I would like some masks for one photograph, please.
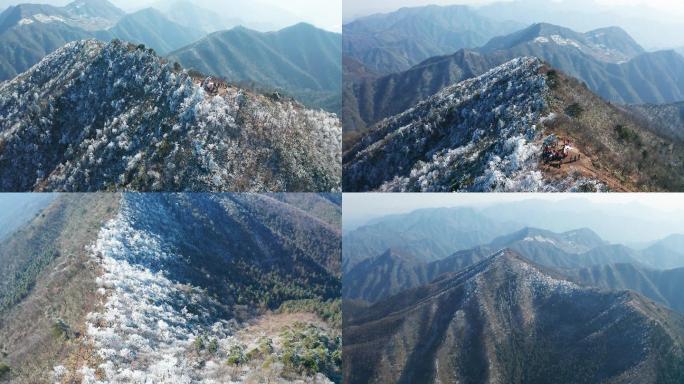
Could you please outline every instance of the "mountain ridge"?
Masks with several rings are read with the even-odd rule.
[[[295,102],[252,93],[227,85],[220,95],[209,95],[200,85],[201,80],[167,63],[148,50],[118,41],[106,44],[91,40],[69,44],[14,80],[0,84],[0,112],[7,117],[0,122],[2,133],[0,163],[21,164],[25,172],[18,174],[3,166],[0,177],[2,189],[14,191],[92,190],[123,189],[180,191],[187,190],[293,191],[332,190],[339,186],[340,124],[334,115],[320,111],[307,110]],[[41,148],[40,156],[23,148],[35,144]],[[267,109],[270,113],[254,114],[247,112]],[[141,102],[149,106],[149,111],[140,109]]]
[[[485,380],[495,378],[505,381],[543,381],[551,374],[558,383],[610,382],[626,383],[637,378],[644,383],[676,380],[682,376],[682,348],[684,317],[665,310],[636,294],[629,292],[609,293],[583,288],[536,266],[511,251],[504,251],[460,272],[389,298],[348,319],[345,325],[344,364],[345,381],[352,383],[390,381],[395,382]],[[620,356],[615,356],[615,351],[598,348],[602,343],[619,346]],[[655,356],[660,356],[665,363],[659,366]],[[670,370],[666,373],[659,370],[666,367]],[[635,337],[624,338],[625,332]]]

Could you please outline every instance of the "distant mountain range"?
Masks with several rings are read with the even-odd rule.
[[[347,271],[365,260],[370,260],[390,249],[409,255],[408,261],[427,262],[441,259],[458,250],[471,248],[491,241],[501,233],[505,233],[520,229],[521,225],[514,223],[501,223],[468,208],[434,209],[421,210],[407,214],[385,217],[353,231],[345,235],[345,246],[343,250],[343,269]],[[394,256],[394,251],[387,256]]]
[[[38,62],[44,57],[69,42],[83,39],[96,38],[106,41],[117,38],[136,43],[143,43],[148,45],[159,53],[164,54],[188,44],[200,38],[204,33],[177,24],[169,20],[161,12],[151,9],[146,9],[127,15],[106,0],[79,0],[61,8],[47,5],[22,4],[8,8],[0,16],[0,80],[8,80],[25,71]]]
[[[356,60],[371,70],[382,74],[403,71],[430,57],[451,53],[463,48],[474,48],[484,44],[493,37],[509,33],[522,27],[522,24],[494,21],[482,16],[467,6],[454,5],[450,6],[430,6],[401,9],[391,13],[373,15],[358,19],[343,26],[344,55]]]
[[[619,25],[637,40],[639,44],[646,47],[650,50],[666,47],[680,46],[684,45],[684,39],[679,33],[681,29],[681,11],[675,7],[658,7],[648,3],[610,4],[601,1],[591,0],[555,1],[550,3],[544,0],[517,0],[493,2],[477,8],[477,12],[481,15],[500,22],[508,22],[512,20],[527,25],[539,22],[558,24],[580,31],[587,31],[611,25]]]
[[[0,81],[11,79],[33,66],[46,56],[69,42],[95,38],[104,42],[118,39],[152,48],[162,57],[174,51],[170,59],[208,75],[224,77],[229,81],[292,97],[313,108],[320,108],[339,114],[341,110],[341,35],[319,29],[307,24],[300,23],[275,32],[263,33],[235,25],[252,24],[202,8],[201,4],[187,1],[165,2],[127,15],[106,0],[79,0],[62,7],[46,5],[22,4],[10,7],[0,14]],[[257,5],[249,2],[231,4],[238,8],[251,9]],[[293,17],[281,14],[281,20]],[[224,5],[217,3],[213,4],[223,9]],[[208,36],[208,32],[222,31]]]
[[[604,101],[588,89],[585,84],[549,67],[536,58],[525,57],[512,60],[480,76],[449,86],[395,116],[385,119],[360,138],[348,144],[343,157],[344,191],[508,191],[663,190],[674,191],[684,189],[684,165],[681,161],[682,145],[649,126],[626,109]],[[542,142],[551,133],[572,142],[577,151],[578,161],[558,168],[546,166],[540,160]],[[671,152],[661,150],[668,147],[674,148]]]
[[[660,273],[655,270],[684,269],[684,255],[681,250],[684,242],[684,235],[672,235],[656,242],[644,250],[637,250],[621,245],[608,243],[591,230],[585,228],[560,233],[528,227],[515,231],[505,228],[515,228],[515,224],[506,225],[464,208],[459,209],[421,210],[405,215],[387,217],[379,222],[345,234],[345,244],[343,248],[343,263],[345,270],[343,281],[343,297],[347,300],[360,300],[374,302],[405,290],[429,283],[444,273],[456,272],[481,261],[501,249],[507,248],[516,251],[534,263],[552,268],[569,277],[581,276],[577,282],[583,282],[587,279],[585,269],[590,270],[596,266],[610,266],[627,263],[647,279],[657,280]],[[671,293],[657,294],[640,288],[646,284],[632,284],[617,277],[613,278],[607,272],[602,272],[608,279],[600,284],[587,282],[613,289],[634,289],[649,297],[666,305],[676,300]],[[483,240],[467,250],[464,245],[474,243],[464,236],[468,227],[473,228],[470,238],[487,238],[479,233],[505,232],[510,231],[508,235],[498,236],[492,240]],[[454,242],[450,244],[441,240],[450,231],[456,234]],[[380,249],[380,244],[386,245],[387,249],[369,256],[368,252],[374,246]],[[431,216],[434,228],[443,228],[445,235],[441,235],[431,227],[425,225]],[[457,220],[466,217],[461,228],[449,223],[449,218]],[[622,283],[630,286],[611,288],[610,284]],[[392,225],[406,227],[406,233],[400,232]],[[454,252],[446,255],[443,249],[450,249]],[[673,283],[665,282],[660,286],[667,287]],[[676,292],[671,289],[663,288],[667,292]],[[670,276],[680,276],[674,272]],[[669,300],[661,299],[665,295]]]
[[[188,68],[192,68],[204,73],[224,77],[233,82],[254,83],[260,87],[276,90],[289,94],[310,107],[322,108],[339,114],[341,107],[341,35],[319,29],[309,24],[299,24],[274,32],[263,33],[240,27],[211,34],[198,41],[169,54],[169,60],[176,61]]]
[[[118,41],[107,44],[91,40],[67,44],[27,72],[10,81],[0,83],[0,165],[0,189],[7,191],[84,191],[103,190],[184,191],[188,190],[211,191],[295,191],[336,190],[340,187],[341,127],[336,115],[320,111],[307,110],[295,101],[257,94],[228,85],[220,86],[215,95],[205,91],[201,84],[204,78],[193,77],[179,67],[166,62],[146,48]]]
[[[340,275],[340,228],[318,219],[323,214],[340,219],[341,207],[332,202],[339,197],[313,194],[299,195],[294,205],[270,195],[244,194],[111,194],[61,194],[20,229],[0,241],[0,328],[2,369],[0,380],[14,382],[89,381],[121,382],[136,378],[157,382],[187,380],[191,382],[257,380],[261,377],[337,383],[341,382]],[[311,357],[293,362],[281,357],[302,350],[311,350],[315,339],[316,367],[310,366]],[[260,368],[267,361],[276,366]]]
[[[509,60],[524,56],[538,57],[558,69],[585,82],[596,94],[611,102],[636,104],[649,103],[669,103],[684,100],[684,56],[671,51],[645,52],[632,38],[619,28],[605,28],[581,34],[568,29],[548,24],[535,24],[523,30],[504,36],[494,38],[482,47],[474,50],[462,50],[450,55],[433,57],[405,71],[379,77],[356,77],[357,70],[345,69],[345,76],[349,84],[345,84],[344,105],[347,112],[345,116],[345,131],[361,131],[384,118],[405,110],[449,85],[481,74]]]
[[[487,258],[499,250],[506,248],[516,251],[534,263],[558,269],[572,269],[618,263],[633,263],[640,264],[644,256],[638,252],[623,246],[607,244],[589,229],[571,231],[560,234],[533,228],[525,228],[509,235],[498,237],[492,241],[467,250],[460,250],[449,256],[436,259],[428,259],[407,251],[391,249],[380,255],[364,260],[345,273],[343,279],[343,298],[353,300],[358,299],[370,302],[374,302],[405,290],[429,283],[442,274],[456,272]],[[663,257],[678,257],[677,253],[670,251],[659,255]],[[345,237],[345,245],[349,242]]]
[[[345,305],[344,354],[344,378],[347,383],[408,382],[483,382],[495,377],[503,382],[544,382],[551,376],[556,383],[634,382],[649,383],[678,382],[684,378],[684,317],[634,292],[622,291],[603,291],[578,285],[550,269],[538,266],[512,250],[504,250],[458,272],[443,275],[432,283],[402,292],[368,307]]]

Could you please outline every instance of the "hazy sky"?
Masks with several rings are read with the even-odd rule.
[[[443,5],[455,4],[482,5],[503,1],[516,1],[514,0],[371,0],[344,0],[343,11],[343,16],[345,20],[378,12],[386,12],[395,10],[402,7],[411,6],[421,6],[430,4]],[[684,1],[680,0],[596,0],[598,3],[607,7],[621,7],[635,5],[645,5],[665,11],[678,10],[677,13],[684,13]],[[574,2],[577,0],[548,0],[558,2]]]
[[[299,17],[303,20],[325,29],[340,32],[341,28],[342,6],[342,0],[289,0],[285,1],[281,0],[237,0],[264,4],[264,6],[275,6]],[[127,11],[137,10],[158,2],[160,0],[109,0],[114,4],[120,8]],[[44,3],[56,5],[64,5],[72,1],[70,0],[0,0],[0,9],[21,3]],[[230,4],[233,0],[218,0],[225,4]],[[253,18],[258,15],[249,15]]]
[[[684,194],[621,194],[617,193],[603,194],[587,194],[583,195],[569,194],[543,194],[521,193],[504,194],[480,193],[463,194],[427,193],[390,193],[386,194],[374,193],[343,194],[343,222],[356,224],[370,218],[379,217],[391,214],[406,213],[423,208],[452,207],[460,206],[483,207],[508,202],[528,200],[538,200],[557,201],[569,199],[583,199],[594,203],[598,203],[607,208],[613,207],[617,211],[627,208],[631,204],[638,203],[649,207],[657,211],[684,214]]]

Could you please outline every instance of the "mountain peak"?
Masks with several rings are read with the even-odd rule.
[[[19,173],[6,167],[0,168],[0,186],[8,190],[86,191],[91,190],[118,189],[179,191],[184,190],[331,190],[338,186],[341,150],[339,121],[333,114],[310,110],[291,100],[277,99],[226,84],[217,94],[208,93],[201,85],[202,80],[176,68],[149,50],[117,40],[106,44],[93,40],[70,43],[45,58],[30,70],[10,81],[1,84],[0,110],[9,112],[10,118],[0,120],[0,130],[4,135],[3,158],[14,158],[26,172]],[[37,140],[26,129],[61,133],[50,140]],[[29,142],[35,143],[39,157],[18,154]],[[45,102],[27,99],[30,95],[43,95]],[[245,166],[245,161],[250,158],[263,166]],[[58,105],[47,101],[47,97],[64,100]],[[36,105],[35,111],[28,112],[24,105]],[[234,164],[226,167],[217,166],[218,158],[224,164]],[[140,109],[141,102],[151,107]]]

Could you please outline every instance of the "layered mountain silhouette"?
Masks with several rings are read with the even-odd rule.
[[[341,108],[341,35],[319,29],[309,24],[302,23],[274,32],[263,33],[240,27],[211,34],[200,40],[169,54],[169,60],[177,61],[185,67],[195,69],[205,73],[223,77],[233,82],[255,83],[256,87],[277,90],[292,96],[311,107],[323,108],[332,112],[339,113]]]
[[[511,32],[523,26],[512,22],[496,22],[480,15],[470,7],[457,5],[443,7],[433,6],[406,8],[387,14],[378,14],[358,19],[343,26],[344,42],[344,55],[358,61],[373,71],[384,74],[405,70],[430,57],[451,53],[462,48],[474,48],[482,45],[493,37]]]
[[[343,250],[344,271],[347,271],[359,263],[376,257],[389,249],[411,256],[418,262],[424,262],[438,260],[448,256],[457,250],[469,248],[492,241],[501,233],[507,233],[519,229],[521,225],[514,223],[500,223],[468,208],[446,208],[444,209],[426,209],[400,215],[385,217],[345,234],[345,246]],[[393,251],[387,256],[392,259]]]
[[[0,270],[5,277],[0,284],[0,330],[4,379],[15,382],[78,381],[98,380],[107,382],[138,381],[189,381],[296,380],[339,383],[340,361],[339,299],[340,281],[340,228],[318,219],[336,211],[338,223],[341,208],[331,201],[337,198],[315,195],[299,196],[295,206],[274,195],[234,194],[66,194],[60,195],[34,218],[0,242]],[[285,367],[281,356],[311,348],[299,338],[316,339],[317,367],[303,369],[304,360]],[[259,368],[268,358],[280,368]]]
[[[469,249],[458,251],[448,256],[433,260],[422,258],[418,255],[412,254],[392,249],[378,256],[364,260],[345,272],[343,279],[343,297],[347,299],[374,302],[408,289],[427,284],[443,274],[458,271],[482,261],[501,249],[511,249],[537,264],[556,269],[567,270],[619,263],[632,263],[641,266],[646,255],[621,245],[611,245],[606,243],[592,231],[587,229],[576,230],[558,234],[544,230],[532,228],[525,228],[509,235],[501,236],[488,243]],[[674,258],[675,254],[668,252]]]
[[[0,187],[7,191],[82,191],[120,189],[180,191],[190,190],[271,191],[309,191],[338,189],[340,184],[341,127],[338,118],[330,113],[308,110],[295,101],[257,94],[226,84],[218,86],[215,93],[207,92],[200,84],[205,77],[192,77],[184,70],[161,59],[148,49],[119,41],[107,44],[89,40],[68,44],[25,73],[10,81],[0,84],[0,133]]]
[[[682,182],[678,161],[681,145],[653,129],[624,108],[604,101],[580,82],[544,64],[537,58],[526,57],[515,59],[474,78],[449,86],[398,115],[385,119],[347,149],[344,156],[344,191],[570,191],[593,190],[679,190]],[[578,152],[577,162],[557,168],[541,164],[540,153],[544,138],[552,134],[572,143]],[[661,149],[671,146],[674,150],[669,153]]]
[[[173,22],[160,12],[150,8],[127,15],[106,0],[79,0],[62,7],[56,7],[45,5],[23,4],[11,7],[0,14],[0,80],[10,79],[27,70],[46,56],[69,42],[90,38],[96,38],[106,41],[116,38],[148,45],[159,53],[164,54],[188,44],[202,37],[203,33],[195,29],[186,27]]]
[[[512,250],[504,250],[478,263],[455,273],[443,275],[433,282],[381,301],[368,308],[349,306],[350,312],[345,312],[344,367],[345,383],[396,382],[440,382],[444,383],[498,381],[515,383],[544,382],[551,378],[557,383],[635,382],[653,383],[676,382],[684,378],[684,356],[682,346],[684,331],[684,317],[671,311],[636,293],[625,291],[602,291],[573,283],[557,273],[532,263]]]
[[[482,47],[474,50],[462,50],[450,55],[433,57],[407,70],[377,78],[356,79],[348,77],[350,83],[344,99],[345,109],[349,111],[349,117],[345,122],[345,131],[362,130],[386,117],[396,114],[413,106],[421,100],[456,82],[479,75],[509,60],[524,56],[538,57],[557,69],[586,83],[590,89],[603,98],[611,102],[632,104],[677,102],[684,99],[684,56],[672,51],[645,52],[632,38],[619,28],[615,27],[599,29],[582,34],[569,29],[549,24],[535,24],[525,29],[506,36],[494,38]]]

